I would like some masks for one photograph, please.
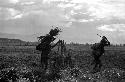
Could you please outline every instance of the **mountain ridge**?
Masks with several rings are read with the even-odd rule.
[[[34,35],[26,35],[14,34],[2,33],[0,31],[0,38],[4,38],[13,39],[19,39],[23,41],[30,42],[36,42],[37,40],[37,35],[33,34]]]

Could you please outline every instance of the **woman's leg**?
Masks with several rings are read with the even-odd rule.
[[[44,67],[44,70],[46,70],[48,65],[48,58],[49,60],[48,56],[49,52],[47,51],[43,51],[41,55],[41,63]]]

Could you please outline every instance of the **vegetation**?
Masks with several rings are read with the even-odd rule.
[[[40,52],[39,52],[35,50],[35,46],[23,45],[5,45],[0,47],[0,82],[53,82],[76,82],[77,79],[77,82],[125,82],[125,47],[123,46],[115,46],[107,47],[105,48],[106,52],[101,58],[103,65],[101,71],[93,74],[92,72],[91,74],[92,68],[93,66],[89,63],[91,63],[93,59],[91,56],[91,51],[90,47],[91,45],[88,46],[80,44],[67,44],[66,46],[68,50],[70,50],[70,53],[72,59],[72,63],[63,65],[58,65],[58,63],[56,64],[57,68],[59,68],[60,71],[56,70],[53,69],[56,67],[52,67],[54,66],[50,60],[50,62],[48,72],[51,74],[48,74],[44,75],[44,73],[42,65],[40,63]],[[60,59],[61,60],[58,52],[56,52],[57,48],[55,48],[50,54],[50,56],[53,60],[53,58],[57,59],[57,63]],[[67,54],[69,51],[66,52]],[[59,73],[54,73],[57,72]]]

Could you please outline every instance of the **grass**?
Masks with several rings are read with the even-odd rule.
[[[72,69],[68,68],[64,68],[59,71],[59,74],[61,75],[56,75],[54,68],[50,66],[50,73],[52,73],[52,76],[51,74],[45,75],[44,74],[43,68],[40,63],[40,53],[35,51],[31,51],[33,50],[32,48],[30,53],[30,49],[27,49],[28,51],[25,50],[25,52],[21,51],[10,52],[5,48],[6,51],[8,51],[8,52],[2,51],[0,53],[0,82],[5,81],[7,82],[8,81],[12,80],[16,82],[50,82],[52,81],[47,81],[47,79],[53,80],[52,79],[55,73],[55,75],[58,80],[55,79],[54,82],[76,82],[77,79],[77,82],[125,82],[125,70],[124,72],[125,66],[125,52],[124,50],[120,51],[120,49],[116,51],[112,50],[111,49],[106,51],[105,56],[104,54],[101,58],[103,65],[101,71],[93,74],[89,71],[91,71],[93,66],[90,65],[93,59],[91,56],[91,51],[87,50],[88,51],[72,51],[71,53],[73,61],[73,63],[75,67]],[[51,53],[51,57],[53,55],[59,55],[56,53]],[[62,67],[60,66],[61,67],[56,67],[58,68]],[[54,69],[51,69],[52,68]]]

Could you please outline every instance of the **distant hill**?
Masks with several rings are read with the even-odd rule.
[[[22,42],[23,43],[27,41],[23,41],[19,39],[14,39],[4,38],[0,38],[0,42],[6,42],[4,43],[8,42],[13,43],[11,42],[15,43],[19,42],[17,43]]]
[[[0,38],[0,46],[25,46],[23,45],[27,46],[32,45],[36,45],[38,43],[36,42],[31,42],[23,41],[19,39],[12,39],[4,38]]]
[[[2,33],[0,33],[0,38],[4,38],[15,39],[19,39],[24,41],[28,41],[32,42],[37,41],[37,35],[33,34],[34,35],[26,35],[14,34]]]
[[[27,43],[26,42],[19,39],[12,39],[4,38],[0,38],[0,45],[2,46],[6,46],[19,45]]]

